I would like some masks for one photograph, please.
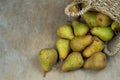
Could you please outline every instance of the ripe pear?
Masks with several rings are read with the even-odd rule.
[[[92,36],[91,35],[88,35],[84,36],[75,37],[71,40],[70,45],[72,50],[75,51],[81,51],[86,47],[91,44],[93,40],[92,41]]]
[[[51,70],[53,65],[57,62],[58,56],[57,51],[55,49],[51,48],[45,48],[47,49],[42,49],[39,54],[38,56],[38,60],[39,60],[42,68],[44,72],[45,73]],[[45,77],[45,74],[44,75]]]
[[[98,52],[96,53],[89,58],[85,61],[84,66],[85,69],[98,70],[104,69],[106,66],[106,61],[107,63],[106,56],[103,52]]]
[[[73,21],[72,24],[75,36],[81,36],[86,35],[89,30],[88,26],[86,24],[78,22],[79,21]]]
[[[97,12],[87,12],[82,16],[86,22],[89,26],[90,28],[97,27],[99,26],[96,19]]]
[[[113,31],[120,30],[120,26],[119,26],[118,22],[113,21],[111,25],[111,27]]]
[[[78,12],[78,8],[75,6],[71,7],[69,10],[70,12],[74,12],[74,13]]]
[[[72,52],[67,58],[61,67],[61,70],[65,72],[78,69],[81,68],[84,62],[84,61],[80,53],[78,52]]]
[[[69,8],[69,11],[72,12],[76,13],[79,12],[80,6],[79,8],[79,4],[75,5]],[[70,0],[69,3],[70,4],[74,3],[74,0]],[[75,19],[78,19],[80,17],[78,16],[74,16]],[[82,0],[77,0],[77,2],[81,1]]]
[[[111,18],[110,17],[106,15],[101,13],[97,13],[96,19],[99,25],[99,26],[104,27],[105,27],[109,26],[112,22]]]
[[[97,37],[95,36],[92,38],[94,38],[93,43],[89,46],[83,51],[83,56],[87,58],[93,55],[94,53],[102,51],[104,47],[104,42]]]
[[[110,41],[112,38],[114,34],[113,29],[112,31],[111,27],[96,27],[92,29],[91,32],[94,36],[95,35],[104,41]]]
[[[74,36],[72,29],[72,27],[68,25],[62,25],[64,26],[60,26],[57,30],[57,34],[59,37],[71,40]]]
[[[56,44],[57,49],[59,53],[59,57],[61,61],[65,59],[69,53],[70,49],[70,40],[63,39],[59,39]]]

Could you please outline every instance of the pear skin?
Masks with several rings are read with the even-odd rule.
[[[104,47],[104,42],[95,36],[92,38],[94,38],[93,43],[89,46],[83,51],[83,55],[86,59],[87,58],[93,55],[94,53],[102,51]]]
[[[72,24],[75,36],[83,36],[87,34],[89,30],[88,25],[83,23],[81,23],[77,21],[73,21]]]
[[[86,60],[84,64],[84,68],[87,69],[96,70],[100,70],[105,68],[107,63],[106,55],[102,52],[98,52],[96,53]]]
[[[113,31],[120,30],[120,27],[118,22],[113,21],[111,25],[111,27]]]
[[[58,57],[57,51],[55,49],[51,48],[45,48],[47,49],[42,49],[39,54],[38,57],[38,59],[40,63],[42,68],[45,73],[51,70],[53,66],[57,61]]]
[[[92,29],[91,32],[92,34],[98,37],[102,40],[105,41],[109,41],[113,38],[114,34],[113,29],[112,31],[111,27],[96,27]]]
[[[71,7],[69,10],[70,12],[74,12],[74,13],[78,12],[78,8],[75,6]]]
[[[87,12],[82,16],[86,22],[89,26],[90,28],[97,27],[99,26],[97,21],[96,18],[97,12],[94,12],[90,11],[92,12]]]
[[[62,25],[64,26],[60,26],[57,30],[57,35],[61,38],[63,38],[71,40],[74,36],[72,29],[72,27],[68,25]]]
[[[69,53],[70,49],[70,40],[63,39],[59,39],[56,43],[56,45],[59,55],[60,60],[62,61],[66,58]]]
[[[84,62],[84,61],[80,53],[78,52],[72,52],[66,59],[62,66],[61,65],[61,70],[65,72],[78,69],[81,68]]]
[[[91,35],[88,35],[84,36],[75,37],[71,40],[70,45],[72,50],[75,51],[81,51],[85,48],[92,43],[93,40]]]
[[[110,17],[106,15],[101,13],[97,13],[96,19],[99,25],[99,26],[104,27],[105,27],[109,26],[112,22],[111,18]]]

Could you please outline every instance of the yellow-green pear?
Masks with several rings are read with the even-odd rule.
[[[45,73],[51,70],[53,66],[57,61],[58,57],[57,51],[55,49],[51,48],[45,48],[47,49],[42,49],[39,54],[38,57],[38,59],[40,63],[42,68]]]
[[[78,69],[81,68],[84,62],[83,58],[82,57],[80,52],[72,52],[67,58],[61,67],[61,70],[65,72]]]
[[[93,43],[86,48],[83,52],[83,56],[86,58],[87,58],[93,55],[94,53],[102,51],[104,47],[104,42],[97,37],[95,36],[92,38],[94,38]]]
[[[100,70],[105,68],[107,63],[106,55],[102,52],[98,52],[96,53],[86,60],[84,64],[84,68],[87,69],[96,70]]]
[[[112,30],[115,31],[120,30],[120,27],[118,22],[114,21],[113,21],[111,25]]]
[[[84,48],[91,44],[93,40],[91,35],[86,35],[84,36],[75,37],[71,40],[70,45],[72,50],[75,51],[82,51],[84,49],[86,49]]]
[[[113,37],[114,33],[112,29],[110,28],[112,27],[96,27],[92,29],[91,32],[94,36],[95,35],[101,39],[101,40],[106,41],[110,41]]]
[[[85,14],[84,13],[82,17],[83,17],[86,22],[89,26],[90,28],[97,27],[99,26],[97,21],[96,18],[97,12],[91,12],[93,11],[89,12],[91,11],[87,12]]]
[[[99,26],[104,27],[105,27],[109,26],[112,22],[111,18],[108,16],[102,13],[97,13],[96,19],[99,25]]]
[[[57,30],[57,35],[61,38],[63,38],[71,40],[74,36],[73,31],[71,26],[67,25],[62,25],[64,26],[60,26]]]
[[[81,23],[77,21],[73,21],[72,24],[75,36],[82,36],[87,34],[89,30],[88,25],[83,23]]]
[[[56,43],[56,45],[59,55],[59,57],[61,61],[65,59],[69,53],[70,49],[70,40],[63,39],[59,39]]]
[[[71,7],[69,10],[70,12],[74,12],[74,13],[78,12],[78,8],[75,6]]]

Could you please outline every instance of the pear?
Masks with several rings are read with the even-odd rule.
[[[83,16],[82,16],[86,22],[89,26],[90,28],[97,27],[99,26],[96,19],[97,12],[85,12],[87,13],[83,14]]]
[[[57,30],[57,34],[59,37],[71,40],[74,36],[72,29],[72,27],[68,25],[62,25],[64,26],[60,26]]]
[[[59,39],[56,43],[56,46],[59,53],[59,57],[62,62],[67,56],[70,50],[70,40],[63,39]]]
[[[74,13],[78,12],[78,8],[75,6],[71,7],[69,10],[70,12],[74,12]]]
[[[74,12],[75,13],[79,12],[79,7],[80,9],[79,4],[78,4],[76,5],[75,5],[69,8],[69,11],[73,13]],[[70,0],[69,3],[70,4],[74,3],[74,0]],[[78,19],[79,17],[80,16],[75,16],[72,18]],[[78,3],[80,0],[77,0]]]
[[[67,58],[63,64],[62,63],[61,70],[65,72],[78,69],[81,68],[84,62],[84,61],[80,53],[78,52],[72,52]]]
[[[97,13],[96,19],[99,25],[99,26],[104,27],[105,27],[109,26],[112,22],[111,18],[110,17],[106,15],[101,13]]]
[[[89,30],[88,26],[86,24],[78,22],[79,21],[73,21],[72,24],[75,36],[81,36],[86,35]]]
[[[120,27],[118,22],[113,21],[111,25],[111,27],[113,31],[120,30]]]
[[[57,62],[58,56],[57,51],[55,49],[51,48],[45,48],[47,49],[42,49],[39,54],[38,57],[38,59],[44,72],[44,77],[46,73],[52,69],[53,65]]]
[[[92,34],[97,36],[104,41],[110,41],[112,38],[114,34],[113,29],[112,31],[111,27],[96,27],[92,29],[91,32]]]
[[[104,42],[97,37],[95,36],[92,38],[94,38],[93,43],[89,46],[83,51],[83,55],[86,59],[87,58],[93,55],[94,53],[102,51],[104,47]]]
[[[103,52],[98,52],[96,53],[89,58],[85,61],[84,66],[85,69],[98,70],[104,69],[106,66],[106,61],[107,63],[106,56]]]
[[[81,51],[86,47],[91,44],[93,40],[92,41],[92,36],[91,35],[88,35],[84,36],[75,37],[71,40],[70,45],[72,50],[75,51]]]

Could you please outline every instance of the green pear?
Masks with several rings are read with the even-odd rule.
[[[104,47],[104,42],[95,36],[92,38],[94,38],[93,43],[86,48],[83,52],[83,56],[87,58],[93,55],[94,53],[102,51]]]
[[[65,59],[66,58],[70,51],[70,40],[63,39],[59,39],[56,43],[56,46],[59,53],[59,57],[61,61]]]
[[[89,30],[88,26],[86,24],[78,22],[79,21],[73,21],[72,24],[75,36],[82,36],[87,34]]]
[[[96,53],[89,58],[85,61],[84,66],[85,69],[98,70],[104,69],[106,66],[107,60],[106,59],[106,55],[102,52],[98,52]]]
[[[71,40],[70,45],[72,50],[75,51],[81,51],[86,47],[91,44],[93,40],[92,41],[92,36],[91,35],[88,35],[84,36],[75,37]]]
[[[60,26],[57,30],[57,34],[59,37],[71,40],[74,36],[72,29],[72,27],[68,25],[62,25],[64,26]]]
[[[61,67],[61,70],[65,72],[78,69],[81,68],[84,62],[84,61],[80,53],[78,52],[72,52],[67,58]]]
[[[99,26],[104,27],[105,27],[109,26],[112,22],[111,18],[110,17],[106,15],[101,13],[97,13],[96,19],[99,25]]]
[[[87,13],[83,14],[83,16],[82,16],[86,22],[89,26],[90,28],[97,27],[99,26],[96,19],[97,12],[85,12]]]
[[[53,66],[57,61],[58,57],[57,51],[55,49],[51,48],[45,48],[47,49],[42,49],[39,54],[38,57],[39,60],[42,68],[45,73],[51,70]],[[45,77],[45,74],[44,75]]]
[[[92,34],[97,36],[104,41],[110,41],[113,37],[114,33],[112,29],[110,28],[112,27],[96,27],[92,29],[91,32]]]
[[[120,27],[118,22],[114,21],[113,21],[111,25],[111,27],[113,31],[120,30]]]

